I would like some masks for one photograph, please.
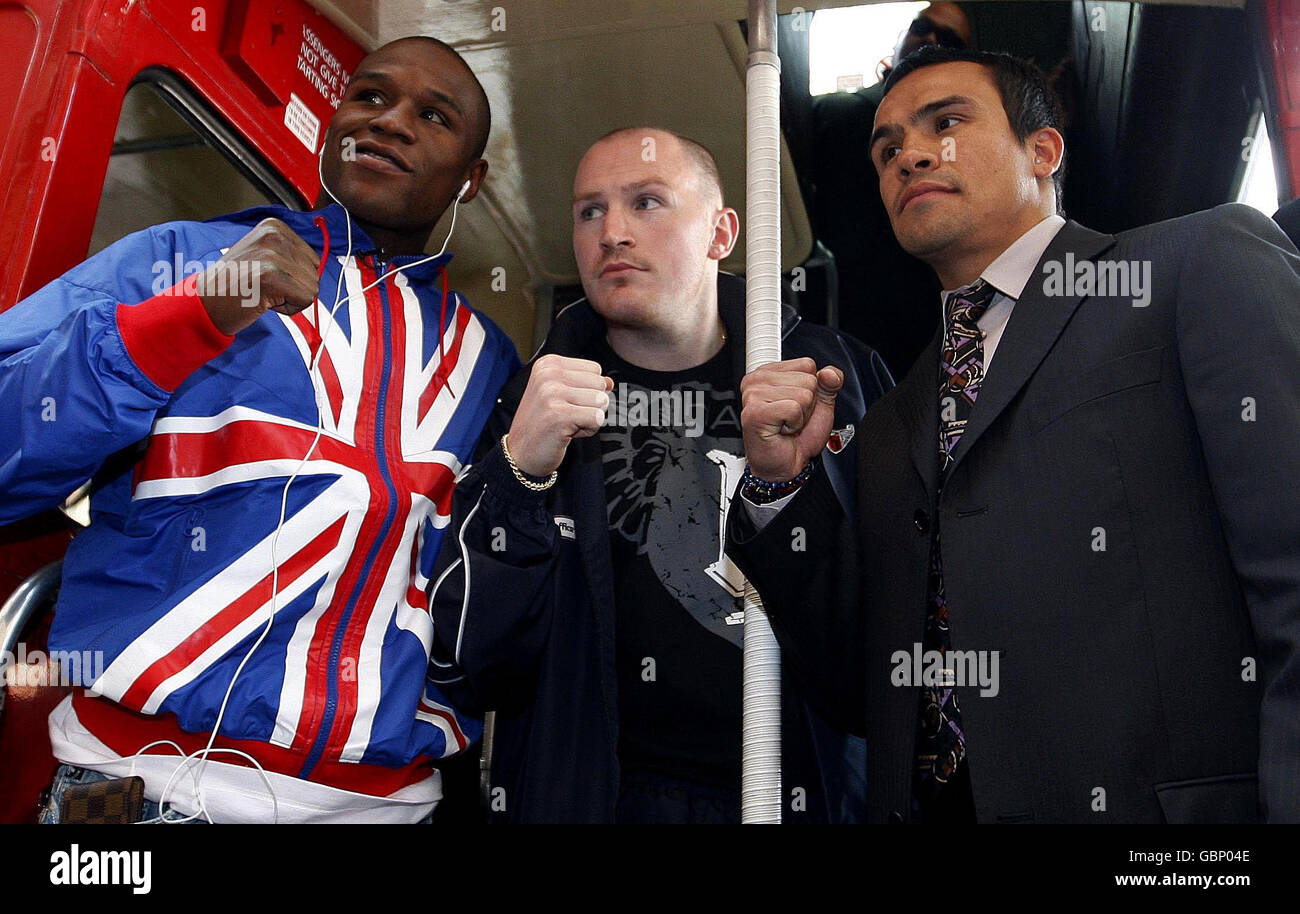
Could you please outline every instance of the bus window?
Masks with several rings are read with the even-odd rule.
[[[1251,125],[1242,141],[1241,163],[1234,199],[1252,206],[1270,217],[1278,209],[1279,192],[1269,135],[1262,100],[1257,100],[1251,118]]]
[[[884,62],[893,56],[900,35],[929,3],[923,2],[900,2],[817,10],[808,27],[809,55],[809,93],[814,96],[837,92],[850,92],[870,86],[880,79]]]
[[[136,82],[125,95],[88,254],[94,254],[131,232],[172,220],[201,220],[270,202],[300,207],[304,202],[210,111],[203,107],[179,81],[167,74],[153,74]]]

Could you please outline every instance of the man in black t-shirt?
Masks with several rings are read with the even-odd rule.
[[[449,541],[430,580],[439,661],[449,692],[497,715],[490,797],[493,811],[509,821],[728,822],[739,821],[742,659],[742,578],[721,550],[725,509],[744,468],[738,387],[744,368],[744,282],[717,269],[737,241],[738,215],[724,204],[716,166],[707,148],[663,130],[629,127],[600,139],[581,160],[574,186],[574,251],[587,298],[560,313],[538,357],[506,386],[475,465],[456,487]],[[785,821],[843,821],[855,819],[862,797],[863,746],[808,714],[794,687],[785,689],[783,707]],[[837,427],[848,428],[892,382],[878,357],[855,339],[805,323],[786,308],[782,328],[784,356],[831,360],[845,371]]]
[[[740,409],[727,343],[702,366],[679,371],[654,371],[631,364],[602,340],[597,360],[614,383],[606,422],[600,434],[614,578],[620,737],[619,754],[626,787],[630,777],[663,776],[735,792],[740,770],[741,651],[743,579],[719,550],[722,511],[743,467]]]

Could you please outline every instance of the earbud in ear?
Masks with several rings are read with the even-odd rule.
[[[462,185],[456,197],[458,203],[471,187],[471,181],[467,179]]]

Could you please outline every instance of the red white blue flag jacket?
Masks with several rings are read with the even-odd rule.
[[[343,209],[335,205],[312,214],[265,206],[203,223],[174,222],[128,236],[0,315],[0,524],[52,507],[93,476],[92,523],[70,546],[51,638],[52,649],[104,652],[96,699],[78,692],[73,702],[85,727],[124,757],[150,739],[174,738],[190,752],[204,744],[238,665],[272,617],[273,542],[278,594],[270,632],[239,675],[220,726],[221,745],[245,749],[270,770],[380,797],[428,776],[432,760],[454,754],[478,738],[479,724],[452,708],[426,676],[434,630],[424,591],[448,520],[452,487],[518,358],[505,333],[446,288],[446,256],[373,283],[385,272],[419,257],[383,259],[355,223],[350,257]],[[232,338],[216,329],[194,291],[196,273],[269,215],[287,222],[321,257],[319,301],[291,318],[270,311]],[[341,270],[343,301],[330,317]],[[284,485],[294,471],[281,524]]]

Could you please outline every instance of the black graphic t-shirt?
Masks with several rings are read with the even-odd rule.
[[[739,789],[742,675],[742,576],[722,552],[723,511],[744,467],[739,398],[732,374],[730,344],[704,365],[681,372],[654,372],[625,363],[605,343],[596,357],[615,385],[601,441],[616,595],[621,764],[625,771],[647,771],[704,784]]]

